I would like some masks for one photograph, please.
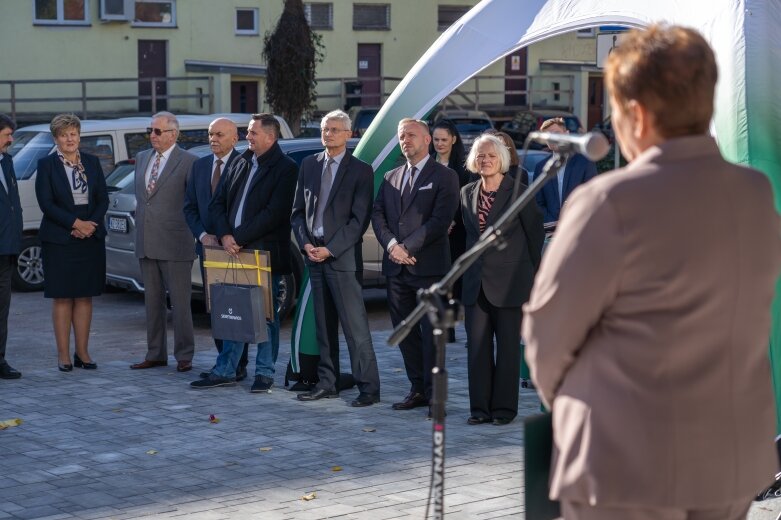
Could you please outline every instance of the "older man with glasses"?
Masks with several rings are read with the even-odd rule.
[[[195,243],[182,211],[185,197],[186,181],[196,157],[176,145],[180,125],[175,115],[169,112],[159,112],[153,116],[151,127],[147,129],[153,149],[137,153],[135,189],[137,203],[136,216],[136,256],[139,260],[145,288],[148,351],[144,360],[132,365],[130,369],[144,369],[168,365],[166,331],[166,288],[170,297],[173,313],[174,337],[174,354],[177,361],[177,371],[183,372],[191,370],[194,351],[194,335],[190,303],[191,295],[191,270],[195,254]]]

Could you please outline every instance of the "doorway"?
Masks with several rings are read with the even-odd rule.
[[[361,96],[359,105],[363,106],[379,106],[381,103],[381,44],[358,44],[358,52],[357,75],[361,83]]]
[[[588,117],[586,130],[592,129],[604,120],[604,80],[603,76],[590,75],[588,79]]]
[[[516,91],[525,91],[527,87],[526,77],[527,73],[527,49],[525,47],[505,57],[505,92]],[[505,106],[527,106],[527,98],[526,94],[511,94],[505,93]],[[524,76],[524,78],[518,78],[512,76]]]
[[[236,113],[240,113],[253,114],[258,112],[258,81],[233,81],[231,84],[231,112]]]
[[[138,40],[138,79],[164,78],[167,76],[167,40]],[[167,82],[158,80],[155,85],[156,104],[153,108],[151,99],[139,99],[139,112],[156,112],[168,109],[167,100]],[[152,96],[152,81],[138,81],[138,96]]]

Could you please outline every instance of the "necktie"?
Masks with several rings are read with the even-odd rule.
[[[148,184],[147,185],[147,193],[151,193],[154,189],[158,178],[158,172],[160,164],[161,158],[163,157],[162,154],[158,153],[155,161],[152,167]]]
[[[410,174],[408,180],[405,184],[402,193],[401,197],[403,202],[407,201],[411,193],[414,182],[414,178],[417,170],[416,167],[411,167]]]
[[[334,175],[333,166],[335,162],[333,158],[329,158],[324,172],[321,177],[320,189],[316,207],[315,218],[313,224],[313,232],[316,230],[321,230],[323,227],[323,214],[332,186]]]
[[[214,194],[218,185],[221,173],[221,166],[224,162],[220,159],[218,159],[215,164],[215,165],[211,180],[211,193]]]

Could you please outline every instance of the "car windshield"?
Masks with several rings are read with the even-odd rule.
[[[120,163],[115,168],[106,178],[107,189],[112,192],[121,190],[127,187],[132,187],[135,169],[135,164],[125,163]]]
[[[452,121],[455,123],[459,133],[481,133],[486,130],[492,128],[490,122],[483,119],[456,119]]]
[[[16,131],[13,136],[14,141],[9,150],[9,154],[13,157],[13,161],[16,178],[20,180],[29,179],[37,169],[37,164],[38,160],[50,154],[54,146],[54,142],[51,133],[46,131],[32,132],[28,131],[22,132]]]

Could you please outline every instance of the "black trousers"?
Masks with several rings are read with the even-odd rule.
[[[318,366],[318,379],[317,388],[330,391],[338,391],[340,387],[339,377],[340,373],[338,326],[341,322],[350,357],[352,374],[360,392],[380,397],[380,379],[360,283],[355,271],[337,271],[327,262],[309,266],[316,326],[320,358]]]
[[[480,418],[501,418],[512,419],[517,415],[521,356],[520,351],[520,330],[522,318],[521,306],[501,308],[493,306],[486,298],[481,288],[475,305],[466,306],[466,314],[468,342],[468,377],[471,415]],[[496,348],[494,353],[494,336],[496,340]]]
[[[8,320],[11,296],[11,279],[13,270],[16,266],[16,257],[11,255],[0,255],[0,366],[6,363],[5,358],[8,330]]]
[[[424,394],[427,398],[431,400],[432,388],[432,376],[431,371],[435,363],[435,346],[433,340],[433,326],[425,316],[410,332],[406,338],[399,345],[408,378],[411,384],[411,391]],[[419,277],[411,274],[403,267],[400,275],[388,277],[387,282],[387,290],[389,309],[392,323],[395,328],[417,305],[417,291],[422,288],[426,288],[438,281],[441,277]]]
[[[244,343],[243,349],[241,357],[238,364],[237,368],[246,368],[248,364],[248,344]],[[206,279],[204,265],[203,266],[204,260],[202,253],[199,257],[202,280],[204,287],[204,293],[206,290]],[[223,340],[215,338],[214,339],[215,346],[218,353],[222,353]]]

